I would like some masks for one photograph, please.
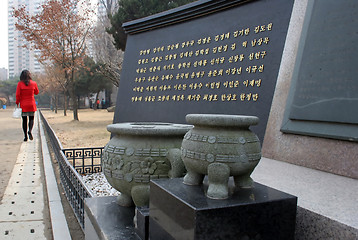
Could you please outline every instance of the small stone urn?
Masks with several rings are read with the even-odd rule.
[[[184,135],[188,131],[193,127],[189,125],[164,123],[120,123],[107,125],[107,130],[112,133],[112,138],[104,148],[102,159],[102,165],[104,174],[109,183],[116,189],[121,192],[118,198],[118,204],[122,206],[132,206],[133,202],[138,207],[149,205],[149,183],[151,179],[174,177],[182,177],[185,173],[185,168],[181,158],[180,146]]]
[[[198,185],[202,183],[205,175],[207,175],[209,183],[207,193],[207,197],[214,199],[223,199],[228,198],[228,181],[230,176],[234,176],[235,188],[247,188],[252,187],[253,181],[250,176],[256,166],[261,158],[261,149],[260,142],[257,136],[249,130],[249,126],[258,124],[258,117],[252,116],[229,115],[207,114],[190,114],[185,117],[187,122],[194,125],[194,128],[187,132],[182,143],[182,158],[187,171],[184,180],[184,184],[191,185]]]

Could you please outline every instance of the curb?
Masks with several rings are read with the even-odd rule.
[[[49,209],[51,221],[53,237],[54,240],[58,240],[71,239],[70,233],[66,219],[61,201],[61,199],[58,188],[55,173],[54,175],[54,170],[52,165],[51,158],[47,144],[46,137],[43,128],[41,119],[38,116],[39,123],[40,137],[42,153],[44,167],[44,171],[46,186],[49,205]]]

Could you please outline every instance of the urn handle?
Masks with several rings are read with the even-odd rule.
[[[184,164],[181,158],[181,150],[177,148],[173,148],[168,151],[167,158],[170,161],[171,165],[171,169],[168,173],[169,178],[176,178],[183,177],[186,171]]]

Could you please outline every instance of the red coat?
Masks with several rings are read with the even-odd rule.
[[[29,84],[27,87],[23,81],[19,81],[17,86],[16,95],[16,104],[20,103],[20,107],[21,107],[23,112],[34,112],[37,110],[34,95],[37,95],[39,92],[38,88],[37,83],[31,80],[30,80]]]

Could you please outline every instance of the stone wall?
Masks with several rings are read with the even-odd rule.
[[[302,166],[332,173],[352,178],[358,179],[358,164],[356,163],[358,154],[358,144],[354,142],[345,141],[314,137],[290,134],[283,134],[280,130],[282,124],[294,68],[304,19],[308,0],[301,0],[295,1],[292,15],[282,59],[271,109],[262,150],[264,157],[287,162]]]

